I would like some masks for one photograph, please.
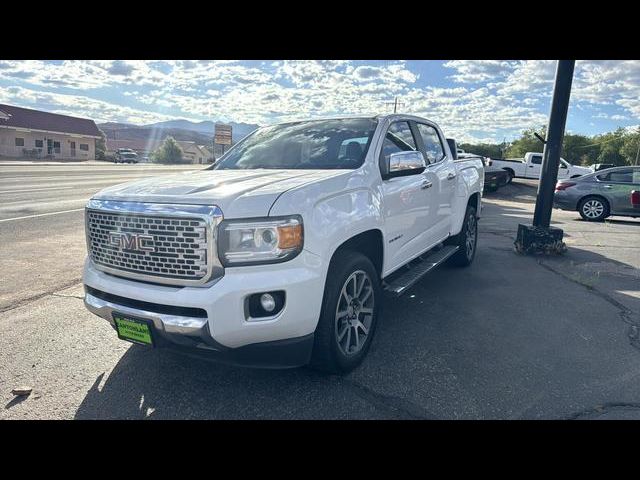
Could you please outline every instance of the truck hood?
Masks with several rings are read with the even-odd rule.
[[[281,170],[258,169],[254,170],[202,170],[152,178],[121,184],[106,188],[94,196],[95,199],[141,202],[198,205],[218,205],[226,218],[241,218],[267,216],[272,205],[279,196],[288,190],[309,183],[314,183],[337,176],[347,174],[350,170]]]

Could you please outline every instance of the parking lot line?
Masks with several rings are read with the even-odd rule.
[[[32,218],[55,215],[66,213],[80,211],[84,210],[84,206],[83,208],[80,208],[61,211],[30,215],[26,216],[3,219],[0,220],[0,223],[5,222]]]
[[[76,188],[71,186],[67,186],[65,187],[41,188],[37,189],[13,190],[1,191],[0,190],[0,194],[26,193],[38,192],[43,191],[49,191]]]

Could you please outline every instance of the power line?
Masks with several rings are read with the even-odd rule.
[[[398,98],[396,96],[394,102],[386,102],[385,105],[394,105],[394,113],[397,113],[397,108],[398,104],[402,105],[404,107],[405,104],[402,102],[398,102]]]

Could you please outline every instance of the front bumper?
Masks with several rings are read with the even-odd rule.
[[[314,334],[289,339],[251,344],[236,348],[226,347],[214,341],[208,331],[207,319],[173,315],[168,315],[136,308],[131,308],[102,299],[87,291],[85,295],[85,305],[89,311],[109,321],[115,329],[112,313],[118,312],[148,319],[153,322],[155,346],[172,350],[189,356],[233,365],[263,368],[291,368],[305,365],[310,361],[314,340]]]
[[[304,251],[297,258],[283,264],[228,268],[223,276],[205,287],[177,287],[139,282],[114,276],[97,270],[88,258],[85,264],[84,274],[85,292],[85,304],[88,310],[110,322],[115,328],[112,316],[114,311],[150,320],[153,324],[158,346],[169,347],[224,362],[243,365],[281,368],[308,364],[313,343],[313,336],[319,317],[324,288],[325,267],[317,255]],[[248,296],[256,293],[276,290],[285,290],[285,305],[277,315],[263,319],[253,319],[247,316],[246,301]]]

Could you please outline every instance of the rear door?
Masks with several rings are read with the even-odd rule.
[[[637,213],[637,209],[633,208],[630,197],[633,190],[640,190],[640,168],[624,168],[626,169],[615,170],[596,176],[599,182],[599,188],[603,195],[610,202],[611,213],[616,214],[628,214]]]
[[[452,208],[456,187],[456,170],[454,162],[446,157],[442,139],[436,127],[427,123],[415,123],[416,132],[419,146],[428,164],[424,174],[428,182],[432,183],[431,193],[434,203],[428,207],[430,230],[427,234],[427,244],[433,245],[447,237],[451,231]]]

